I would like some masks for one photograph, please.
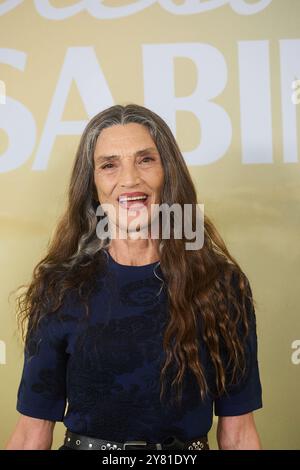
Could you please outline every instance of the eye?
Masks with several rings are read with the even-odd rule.
[[[104,169],[110,169],[114,167],[115,166],[111,163],[107,163],[109,164],[106,164],[100,168],[102,169],[106,170]]]
[[[155,159],[149,156],[144,157],[141,161],[142,162],[144,162],[146,160],[147,160],[150,161],[148,160],[152,161]]]

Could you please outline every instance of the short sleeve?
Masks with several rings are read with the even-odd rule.
[[[229,386],[226,393],[219,397],[215,401],[215,416],[236,416],[248,413],[258,409],[262,408],[262,388],[260,378],[258,359],[257,355],[258,351],[255,309],[253,303],[253,298],[249,280],[245,277],[249,297],[246,301],[246,306],[249,325],[249,333],[245,340],[246,373],[237,384]],[[234,285],[237,289],[237,278],[233,278]],[[238,292],[236,297],[239,298]]]
[[[22,375],[18,391],[17,404],[17,409],[20,413],[31,417],[53,421],[63,421],[66,403],[66,370],[67,358],[66,347],[62,331],[62,325],[60,321],[55,318],[55,314],[49,314],[41,319],[36,330],[27,338],[24,354],[24,362]]]

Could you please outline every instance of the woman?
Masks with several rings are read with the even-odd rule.
[[[7,449],[50,449],[55,421],[63,421],[67,429],[65,441],[61,449],[136,449],[155,448],[208,449],[207,434],[212,424],[213,409],[218,418],[217,437],[220,449],[260,449],[260,443],[253,417],[253,411],[262,407],[261,388],[257,359],[257,342],[254,303],[248,279],[230,253],[210,220],[205,215],[203,247],[196,249],[186,249],[186,237],[173,236],[179,225],[189,221],[194,229],[197,221],[197,196],[191,177],[174,137],[166,124],[158,115],[143,107],[135,105],[122,106],[116,105],[96,115],[88,124],[81,138],[71,178],[67,209],[60,222],[46,256],[35,268],[32,281],[26,293],[19,297],[19,315],[23,324],[28,320],[23,374],[18,393],[17,410],[22,414]],[[192,217],[170,218],[171,236],[163,236],[162,215],[154,208],[163,204],[168,207],[192,205]],[[155,237],[149,229],[156,220],[159,229]]]

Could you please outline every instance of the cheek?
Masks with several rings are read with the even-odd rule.
[[[150,186],[151,186],[153,190],[159,190],[163,184],[164,180],[164,172],[162,167],[158,166],[157,167],[153,167],[149,173],[145,176],[145,178]]]
[[[96,174],[94,178],[94,182],[98,192],[102,193],[107,191],[108,184],[105,178],[102,178],[104,177],[97,174]]]
[[[99,180],[99,177],[96,175],[94,175],[94,184],[97,192],[99,193],[100,190],[101,192],[101,184]]]
[[[164,174],[163,169],[159,169],[156,175],[155,180],[157,189],[160,190],[162,187],[164,183]]]
[[[114,197],[112,196],[115,185],[111,178],[101,175],[97,175],[94,177],[94,181],[99,199],[103,202],[111,201],[110,200]]]

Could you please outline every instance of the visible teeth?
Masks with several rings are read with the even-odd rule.
[[[120,197],[119,200],[122,201],[129,201],[138,200],[142,200],[147,198],[147,195],[143,196],[129,197]]]

